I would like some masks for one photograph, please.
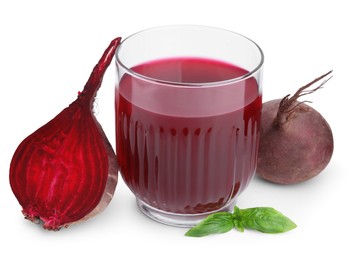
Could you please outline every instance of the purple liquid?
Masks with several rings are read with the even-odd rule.
[[[242,81],[234,82],[222,87],[194,87],[166,86],[125,74],[116,89],[116,148],[122,176],[127,185],[138,198],[153,207],[169,212],[186,214],[203,213],[216,210],[225,206],[247,186],[255,171],[262,100],[256,80],[252,77]],[[213,60],[194,58],[175,58],[154,61],[137,66],[131,69],[140,74],[157,79],[175,82],[198,83],[223,81],[244,75],[248,71],[232,65]]]

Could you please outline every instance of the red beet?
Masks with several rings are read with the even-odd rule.
[[[291,184],[305,181],[317,175],[327,166],[331,159],[334,147],[332,131],[329,125],[319,112],[303,102],[296,100],[300,97],[311,93],[322,87],[330,78],[324,81],[316,88],[307,91],[310,86],[331,74],[331,71],[300,88],[291,98],[289,94],[282,99],[274,100],[269,101],[263,104],[262,112],[257,170],[257,175],[268,181],[281,184]]]
[[[92,110],[95,96],[102,83],[103,76],[113,57],[121,38],[116,38],[111,43],[93,70],[82,92],[80,92],[76,100],[47,123],[31,134],[20,143],[13,156],[10,166],[10,184],[13,192],[22,207],[25,218],[36,223],[43,222],[43,228],[50,230],[56,230],[87,219],[94,216],[106,208],[113,196],[118,181],[118,166],[116,156],[100,124],[95,117]]]

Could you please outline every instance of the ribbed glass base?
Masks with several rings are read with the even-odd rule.
[[[191,214],[184,214],[172,213],[160,210],[153,207],[144,202],[137,198],[136,201],[140,211],[150,218],[160,223],[172,226],[181,227],[193,227],[209,215],[213,213],[224,211],[232,211],[234,206],[236,203],[236,198],[235,198],[223,207],[215,211],[205,213]]]

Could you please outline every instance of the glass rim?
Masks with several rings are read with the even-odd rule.
[[[202,25],[194,25],[170,25],[151,27],[137,32],[130,35],[123,39],[117,48],[115,58],[116,63],[117,63],[132,76],[139,78],[139,79],[155,83],[167,85],[177,87],[208,87],[226,85],[245,80],[251,77],[259,71],[262,67],[264,63],[264,54],[262,50],[258,44],[249,38],[239,33],[230,30],[212,26]],[[208,82],[182,82],[163,80],[158,78],[152,77],[147,76],[136,72],[131,68],[123,63],[120,59],[118,55],[123,44],[132,38],[142,33],[154,30],[176,28],[188,28],[192,27],[197,28],[203,28],[222,31],[230,33],[243,38],[247,40],[254,45],[260,54],[260,60],[257,66],[253,69],[247,73],[241,76],[225,80]]]

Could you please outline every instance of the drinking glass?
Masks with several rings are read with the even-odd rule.
[[[215,212],[232,210],[238,196],[247,186],[254,175],[256,166],[262,101],[262,91],[261,82],[264,56],[262,51],[256,43],[241,34],[218,28],[195,25],[175,25],[148,29],[134,34],[123,40],[116,52],[116,83],[115,90],[116,150],[123,180],[134,194],[139,209],[150,218],[169,225],[191,227],[208,215]]]

